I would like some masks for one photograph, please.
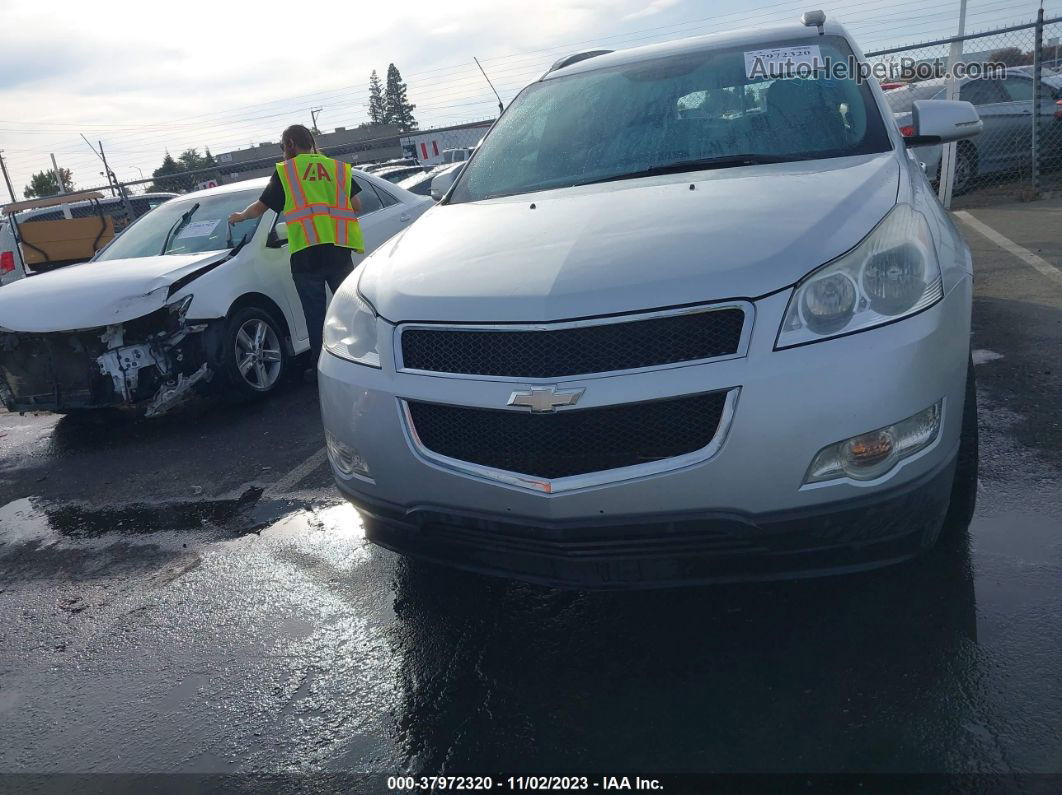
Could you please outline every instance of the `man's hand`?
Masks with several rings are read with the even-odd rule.
[[[235,224],[244,221],[261,217],[269,208],[259,200],[250,205],[242,211],[232,213],[228,218],[228,224]]]

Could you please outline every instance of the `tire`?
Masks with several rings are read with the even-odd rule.
[[[955,173],[953,188],[953,195],[960,195],[970,190],[976,180],[978,165],[977,153],[973,146],[966,142],[961,142],[957,147]]]
[[[948,512],[945,522],[945,530],[958,533],[964,530],[972,520],[976,506],[979,459],[979,441],[976,382],[972,359],[968,366],[960,439],[960,443]]]
[[[284,342],[285,335],[282,326],[272,314],[258,307],[248,306],[238,310],[228,319],[225,329],[223,343],[222,368],[231,395],[245,399],[261,398],[275,391],[285,382],[290,366],[290,361]]]

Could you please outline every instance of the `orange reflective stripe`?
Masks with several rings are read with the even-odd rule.
[[[296,209],[300,209],[306,206],[307,202],[304,189],[299,178],[298,172],[293,158],[285,161],[284,165],[289,184],[293,192],[292,199]]]
[[[347,245],[348,235],[348,222],[341,220],[336,223],[336,230],[337,244],[343,246]]]
[[[335,206],[341,208],[345,206],[344,197],[344,193],[345,181],[343,180],[344,172],[344,162],[337,160],[335,162],[335,173],[336,191]]]
[[[319,203],[315,203],[306,206],[300,209],[294,209],[282,214],[285,220],[291,222],[298,221],[317,216],[330,215],[334,208],[327,204]]]

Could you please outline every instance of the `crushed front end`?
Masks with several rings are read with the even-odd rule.
[[[89,329],[43,333],[25,333],[0,329],[0,396],[9,411],[49,411],[62,412],[105,407],[142,407],[148,416],[160,414],[182,400],[196,384],[211,378],[205,341],[208,322],[187,323],[185,316],[190,298],[124,323]]]

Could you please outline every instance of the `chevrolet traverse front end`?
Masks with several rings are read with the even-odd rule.
[[[912,556],[936,540],[949,510],[970,513],[976,474],[976,418],[969,361],[972,271],[969,251],[908,152],[876,83],[820,70],[821,63],[863,63],[844,28],[831,23],[722,34],[563,61],[514,99],[438,206],[371,256],[335,295],[327,319],[318,381],[329,458],[338,487],[363,513],[369,540],[395,551],[479,571],[561,586],[616,587],[800,576],[873,567]],[[920,103],[920,140],[953,140],[976,132],[980,121],[967,103]],[[753,65],[779,58],[810,64],[810,73],[763,75]]]

